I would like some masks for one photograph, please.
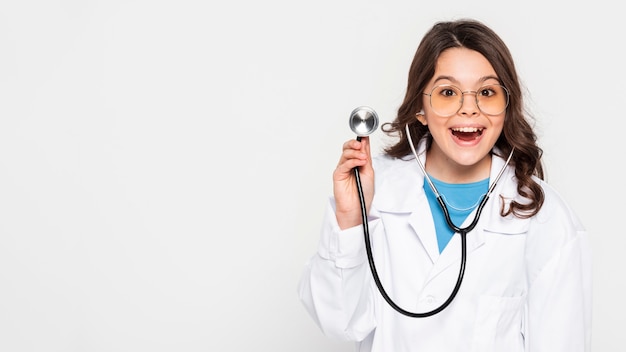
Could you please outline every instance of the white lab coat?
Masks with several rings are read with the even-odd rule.
[[[508,166],[486,205],[476,228],[467,235],[467,264],[463,283],[454,301],[439,314],[425,318],[413,318],[402,315],[387,304],[375,285],[367,260],[362,225],[340,231],[334,213],[334,203],[331,197],[323,223],[318,251],[306,264],[298,288],[299,298],[325,335],[342,340],[355,341],[358,351],[389,352],[417,351],[440,352],[454,351],[473,352],[560,352],[590,351],[591,337],[591,255],[586,232],[576,216],[558,194],[544,182],[539,181],[545,193],[545,201],[540,213],[529,219],[500,216],[501,201],[522,200],[517,194],[513,168]],[[457,279],[461,254],[460,236],[456,233],[443,252],[439,254],[432,215],[423,188],[423,175],[413,157],[402,160],[381,156],[374,159],[375,177],[375,194],[368,220],[373,255],[377,270],[386,291],[398,306],[412,312],[425,312],[436,308],[448,298]],[[505,161],[493,156],[490,181],[495,179]],[[424,143],[420,143],[419,158],[425,158]],[[472,213],[462,226],[467,226],[473,218]]]

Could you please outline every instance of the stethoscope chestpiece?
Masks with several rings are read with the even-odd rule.
[[[362,137],[367,136],[374,132],[378,127],[379,122],[377,113],[371,108],[367,106],[361,106],[354,109],[350,115],[349,124],[351,129],[358,137]]]

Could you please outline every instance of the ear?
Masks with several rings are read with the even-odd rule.
[[[421,112],[416,113],[416,119],[425,126],[427,125],[427,121],[424,115],[424,110],[419,111]]]

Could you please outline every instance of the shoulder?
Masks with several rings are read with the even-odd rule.
[[[531,219],[526,244],[526,258],[528,267],[529,277],[532,283],[542,272],[551,272],[546,270],[549,265],[554,269],[559,265],[569,266],[566,270],[577,270],[577,266],[567,260],[575,260],[577,264],[587,263],[591,253],[591,248],[587,232],[575,212],[554,187],[541,180],[536,180],[541,186],[545,195],[544,203],[539,212]]]
[[[535,180],[541,187],[544,193],[545,199],[542,208],[536,216],[536,224],[542,224],[558,222],[565,228],[572,232],[584,231],[584,228],[577,215],[559,192],[552,186],[543,180],[536,178]]]
[[[584,234],[585,230],[577,215],[558,191],[548,183],[534,176],[534,181],[539,185],[544,195],[544,201],[538,213],[529,218],[521,218],[513,214],[502,217],[498,216],[492,218],[487,228],[504,233],[526,233],[530,242],[539,244],[542,248],[549,247],[553,248],[561,246],[573,239],[579,237]],[[511,201],[523,204],[529,201],[517,192],[517,181],[515,177],[513,168],[509,167],[502,179],[502,185],[494,192],[500,197],[500,202],[494,202],[491,209],[491,213],[500,213],[501,208],[507,209]]]
[[[396,185],[391,188],[404,187],[416,181],[416,179],[421,179],[423,176],[418,165],[415,161],[413,156],[409,156],[401,158],[392,157],[387,155],[382,154],[372,158],[372,162],[374,170],[377,187],[381,186],[385,183],[387,186]]]
[[[409,212],[414,211],[417,206],[417,202],[422,198],[423,192],[423,175],[413,157],[401,158],[396,158],[384,155],[380,155],[372,159],[374,170],[375,190],[373,206],[379,209],[383,209],[387,211],[404,212]]]
[[[574,211],[563,197],[554,187],[543,180],[533,176],[533,179],[540,187],[544,194],[544,201],[538,213],[529,219],[525,219],[532,233],[550,233],[554,234],[559,233],[566,237],[575,236],[577,232],[585,230]],[[500,191],[501,198],[505,203],[505,208],[509,202],[514,200],[522,204],[529,201],[525,198],[517,193],[517,182],[512,169],[509,168],[508,178],[503,176],[505,185]],[[514,215],[510,214],[506,218],[516,218]]]
[[[398,175],[398,172],[403,173],[403,171],[411,171],[417,167],[416,163],[414,161],[412,156],[408,156],[403,158],[397,158],[389,156],[385,154],[381,154],[372,157],[372,161],[373,167],[377,177],[384,178],[394,175]]]
[[[379,169],[383,169],[391,167],[395,164],[397,164],[398,159],[396,158],[391,157],[385,154],[381,154],[373,156],[372,155],[372,160],[374,168],[377,170]]]
[[[527,253],[529,253],[529,258],[534,258],[533,262],[539,266],[544,266],[539,263],[546,263],[567,248],[579,247],[579,250],[586,251],[587,235],[586,230],[575,212],[556,189],[544,181],[536,179],[544,192],[545,198],[543,205],[538,213],[529,222],[527,245]]]

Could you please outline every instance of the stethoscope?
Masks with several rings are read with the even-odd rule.
[[[409,317],[420,318],[432,316],[440,312],[450,304],[457,294],[460,288],[465,272],[467,252],[466,236],[477,224],[480,218],[481,213],[497,183],[503,174],[513,155],[513,149],[510,153],[504,165],[488,190],[481,200],[478,206],[473,220],[467,227],[461,228],[455,225],[451,219],[446,205],[431,179],[425,169],[416,152],[410,133],[409,128],[407,123],[405,129],[411,149],[419,166],[435,196],[444,214],[446,222],[450,229],[460,234],[461,238],[461,263],[457,280],[455,286],[447,300],[437,308],[431,311],[420,313],[410,312],[400,307],[389,297],[382,284],[378,275],[372,254],[365,202],[358,168],[354,168],[355,177],[361,209],[364,236],[368,260],[372,275],[377,287],[381,294],[388,304],[398,312]],[[350,116],[349,124],[351,129],[357,136],[357,140],[374,132],[378,126],[378,114],[371,108],[364,105],[353,110]]]

